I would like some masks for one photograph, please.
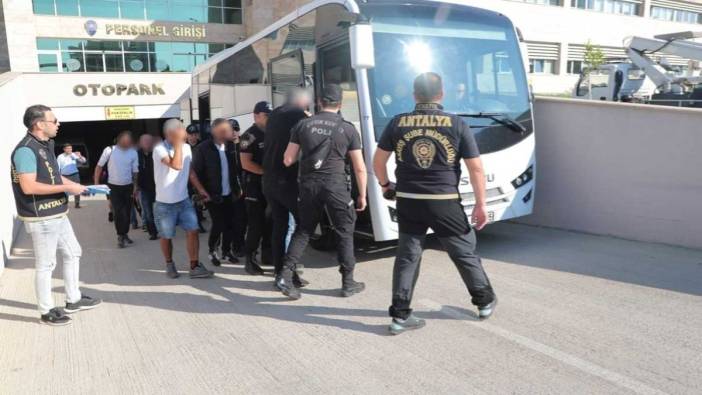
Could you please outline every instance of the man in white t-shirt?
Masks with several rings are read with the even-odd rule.
[[[131,131],[124,131],[119,133],[116,139],[116,145],[106,147],[98,161],[94,174],[94,184],[100,184],[100,177],[104,167],[107,167],[108,175],[107,183],[110,188],[110,198],[116,231],[118,236],[118,247],[123,248],[128,244],[134,243],[128,235],[132,212],[134,198],[137,193],[138,155],[133,146],[133,139]]]
[[[169,119],[164,124],[163,129],[165,140],[153,149],[154,175],[156,190],[156,201],[154,205],[154,217],[160,240],[161,249],[166,261],[166,274],[171,278],[177,278],[179,275],[172,258],[173,247],[172,242],[178,225],[187,232],[187,249],[190,261],[190,278],[201,278],[212,277],[214,272],[207,269],[199,260],[199,230],[196,213],[188,194],[188,185],[192,155],[190,147],[186,142],[186,132],[182,122],[176,119]],[[203,189],[200,184],[198,189]]]
[[[80,184],[80,176],[78,166],[78,164],[84,164],[88,161],[79,151],[73,151],[73,146],[69,143],[65,143],[63,146],[63,153],[58,156],[57,160],[62,177],[63,176],[76,183]],[[80,195],[74,195],[75,207],[76,209],[80,208]]]

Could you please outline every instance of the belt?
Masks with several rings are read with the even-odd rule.
[[[396,192],[396,197],[412,199],[425,200],[448,200],[457,199],[460,197],[458,193],[438,194],[423,194],[403,192]]]

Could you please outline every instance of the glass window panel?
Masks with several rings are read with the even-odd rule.
[[[54,4],[53,0],[33,0],[33,9],[35,14],[51,15],[55,15],[55,11]]]
[[[242,22],[242,10],[240,9],[226,8],[223,9],[224,13],[224,23],[227,24],[241,24]]]
[[[197,6],[201,6],[206,5],[207,1],[205,0],[171,0],[172,3],[177,4],[184,5]]]
[[[195,53],[195,47],[194,43],[178,42],[172,42],[172,49],[173,53],[174,53],[184,54]]]
[[[103,55],[100,53],[85,53],[85,61],[86,71],[91,72],[103,72],[104,70]]]
[[[81,12],[82,16],[103,17],[119,18],[118,6],[118,4],[116,1],[104,0],[82,0],[80,5],[81,7]]]
[[[143,0],[139,1],[130,1],[120,0],[120,6],[121,18],[126,19],[145,19],[145,9]]]
[[[121,51],[122,49],[120,41],[87,41],[85,44],[85,49],[95,51]],[[62,43],[63,45],[63,40]]]
[[[206,2],[208,6],[219,7],[221,7],[222,3],[222,0],[207,0]]]
[[[70,72],[80,72],[84,71],[83,56],[83,52],[65,52],[65,51],[61,53],[62,57],[63,70]]]
[[[149,59],[147,53],[125,53],[125,64],[127,72],[149,72]]]
[[[207,18],[207,22],[210,23],[222,23],[223,19],[222,10],[222,8],[209,7],[207,11],[208,13]]]
[[[105,71],[110,72],[124,72],[124,68],[122,54],[104,54],[105,64]]]
[[[221,51],[225,49],[225,45],[223,44],[216,44],[212,43],[214,44],[208,44],[209,48],[209,53],[216,53]]]
[[[192,62],[192,57],[189,55],[173,55],[172,70],[170,71],[179,72],[191,72],[193,67]]]
[[[78,16],[79,14],[78,0],[56,0],[56,4],[57,14],[60,15],[74,16]]]
[[[170,42],[152,42],[154,43],[149,43],[154,46],[153,47],[153,52],[154,50],[157,54],[160,53],[172,53],[172,46]]]
[[[169,11],[167,2],[158,0],[146,0],[145,6],[146,10],[147,19],[152,20],[170,20]]]
[[[205,8],[199,6],[181,5],[173,4],[171,7],[171,11],[170,20],[174,21],[197,22],[205,22]]]
[[[60,42],[60,49],[64,51],[69,50],[82,50],[84,47],[85,41],[81,40],[61,39]]]
[[[40,72],[57,72],[58,70],[57,56],[54,54],[39,54],[38,57],[39,68]]]
[[[37,49],[40,50],[58,50],[59,48],[59,39],[39,38],[37,40]]]
[[[125,43],[124,41],[124,46],[125,52],[129,51],[130,52],[147,52],[148,50],[148,42],[126,41]]]
[[[172,55],[168,53],[158,53],[156,54],[149,54],[149,58],[150,68],[152,72],[166,72],[171,71]]]
[[[202,54],[206,54],[210,51],[208,50],[209,44],[205,43],[195,43],[193,44],[195,53]]]
[[[241,0],[223,0],[223,6],[226,7],[241,8]]]

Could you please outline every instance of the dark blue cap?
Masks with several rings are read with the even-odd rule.
[[[270,105],[267,101],[261,101],[257,103],[256,104],[253,111],[255,114],[262,113],[271,113],[272,109]]]

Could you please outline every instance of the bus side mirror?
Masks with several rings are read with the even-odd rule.
[[[372,27],[367,21],[362,21],[352,25],[349,29],[349,35],[351,55],[351,65],[353,69],[366,69],[373,68],[375,65],[373,40]]]

